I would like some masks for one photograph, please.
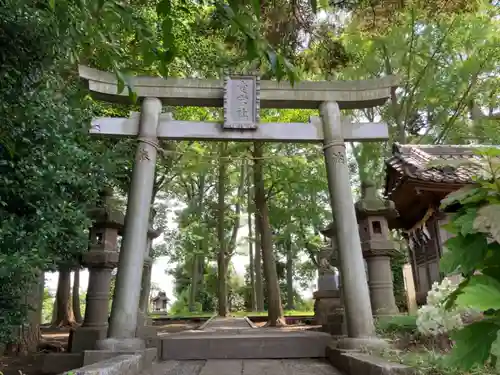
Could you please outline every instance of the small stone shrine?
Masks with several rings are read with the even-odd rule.
[[[71,331],[69,341],[69,352],[76,353],[95,349],[95,343],[99,340],[105,339],[107,335],[111,279],[113,269],[117,267],[119,259],[119,255],[117,243],[118,237],[123,229],[124,221],[124,214],[110,206],[112,199],[112,189],[104,189],[100,195],[100,201],[96,208],[90,210],[89,215],[94,223],[89,231],[90,243],[88,252],[83,255],[82,264],[89,269],[89,280],[86,298],[86,304],[84,320],[82,326]]]
[[[153,310],[153,311],[158,312],[166,312],[167,310],[167,306],[169,299],[166,295],[166,292],[162,291],[158,292],[158,293],[156,297],[152,298]]]
[[[395,244],[390,238],[388,220],[395,218],[398,214],[392,201],[383,199],[378,197],[375,185],[371,182],[366,182],[362,184],[362,197],[355,205],[363,254],[367,264],[368,272],[368,283],[373,314],[378,315],[397,314],[399,312],[395,302],[391,264],[391,257],[397,253]]]
[[[341,296],[338,273],[335,269],[339,267],[338,260],[338,253],[337,244],[334,235],[334,224],[332,223],[321,233],[330,239],[330,246],[322,248],[318,255],[319,274],[318,277],[318,290],[312,294],[315,300],[314,309],[315,324],[321,324],[324,330],[334,335],[339,335],[343,334],[343,306],[341,300]]]

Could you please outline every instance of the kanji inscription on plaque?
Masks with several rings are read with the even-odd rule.
[[[225,78],[224,91],[224,122],[223,127],[226,129],[256,129],[258,125],[259,121],[260,97],[259,99],[260,90],[258,76],[229,76]]]

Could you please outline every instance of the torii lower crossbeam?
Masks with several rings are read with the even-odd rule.
[[[173,119],[171,113],[165,113],[160,116],[157,132],[158,139],[185,140],[237,141],[291,142],[301,142],[305,143],[320,142],[324,140],[322,121],[319,117],[311,117],[309,123],[262,123],[254,130],[228,130],[223,128],[221,123],[211,122],[177,121]],[[106,117],[93,119],[90,134],[97,135],[123,137],[136,137],[139,133],[140,112],[132,112],[130,118],[112,118]],[[342,118],[342,136],[344,141],[383,141],[388,139],[388,128],[386,123],[360,123],[352,122],[347,118]]]

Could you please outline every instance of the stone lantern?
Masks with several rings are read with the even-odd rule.
[[[327,228],[322,231],[322,234],[330,239],[330,245],[321,249],[318,255],[319,274],[318,279],[318,290],[312,294],[315,301],[314,307],[316,324],[321,324],[324,331],[328,332],[334,335],[342,335],[344,331],[343,306],[341,299],[341,295],[338,274],[334,268],[338,268],[338,249],[335,237],[335,230],[333,222]]]
[[[393,202],[379,197],[375,185],[371,182],[366,182],[362,184],[362,197],[355,205],[356,212],[363,255],[366,261],[368,270],[368,280],[372,310],[375,315],[396,314],[399,312],[395,302],[391,264],[391,257],[397,253],[394,242],[390,238],[388,220],[398,216],[395,206]]]
[[[68,351],[75,353],[80,353],[86,350],[93,350],[97,341],[105,339],[107,335],[112,270],[117,267],[119,259],[119,252],[117,246],[118,236],[122,234],[124,223],[124,214],[111,207],[112,189],[104,189],[100,195],[100,201],[97,206],[89,211],[89,216],[93,221],[93,225],[89,231],[90,242],[88,251],[82,256],[82,264],[89,269],[89,280],[86,298],[86,304],[84,320],[82,326],[71,331]]]

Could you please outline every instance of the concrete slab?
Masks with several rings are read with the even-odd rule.
[[[402,375],[416,375],[417,373],[416,369],[410,367],[402,364],[390,362],[382,358],[371,355],[358,352],[360,351],[339,349],[330,344],[327,349],[327,357],[330,363],[347,375]]]
[[[198,375],[205,364],[205,361],[181,361],[183,362],[175,361],[168,361],[157,364],[154,368],[152,374],[155,375]]]
[[[84,352],[84,358],[83,365],[85,366],[100,362],[115,357],[122,355],[141,355],[141,369],[146,369],[151,368],[152,364],[157,361],[157,356],[158,352],[157,348],[148,348],[143,350],[137,351],[122,351],[118,352],[107,350],[88,350]]]
[[[331,340],[331,335],[321,332],[310,332],[306,331],[294,332],[282,332],[278,330],[258,329],[249,329],[233,332],[201,332],[197,335],[190,334],[182,335],[162,336],[161,360],[183,360],[206,359],[272,359],[295,358],[324,358],[327,346]]]
[[[264,360],[258,359],[256,360],[249,360],[243,361],[243,371],[240,373],[243,375],[287,375],[284,370],[282,360]]]
[[[307,374],[316,375],[342,375],[340,371],[335,368],[325,360],[303,359],[296,360],[290,359],[292,360],[284,360],[283,365],[284,371],[286,375],[309,375]]]
[[[205,364],[201,370],[199,375],[233,375],[238,374],[238,375],[242,374],[243,364],[243,360],[208,360]]]
[[[282,360],[276,359],[272,360],[266,359],[252,359],[248,360],[218,360],[196,361],[170,361],[158,363],[153,371],[152,375],[342,375],[339,371],[325,361],[310,359],[302,359]]]
[[[120,355],[94,364],[78,368],[64,373],[64,375],[78,374],[79,375],[138,375],[141,371],[141,355]]]

